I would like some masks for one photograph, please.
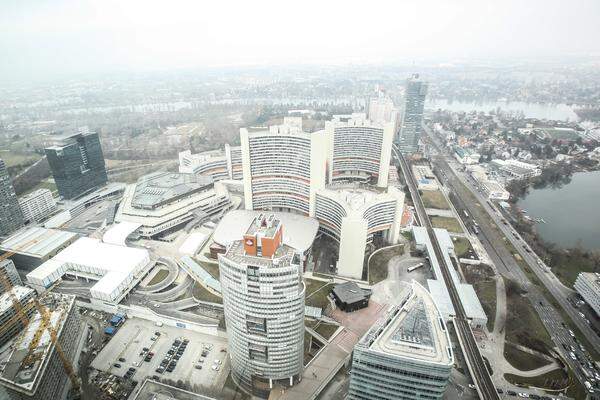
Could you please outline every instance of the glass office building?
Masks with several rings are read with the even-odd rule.
[[[21,208],[9,175],[4,162],[1,158],[0,161],[0,236],[6,236],[23,226],[24,220]]]

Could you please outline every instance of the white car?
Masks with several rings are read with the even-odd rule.
[[[216,359],[214,361],[215,364],[219,365],[223,364],[222,363],[220,360]]]
[[[219,371],[220,367],[219,365],[213,365],[211,368],[216,371]]]
[[[525,393],[518,393],[518,396],[524,398],[528,398],[530,397],[529,394]]]

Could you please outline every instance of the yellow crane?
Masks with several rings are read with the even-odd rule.
[[[36,299],[24,306],[21,303],[12,289],[12,284],[4,269],[0,275],[0,281],[11,298],[16,314],[1,327],[0,332],[10,329],[19,319],[23,324],[24,329],[28,325],[29,321],[27,313],[33,305],[40,315],[41,321],[30,343],[27,356],[24,358],[23,363],[28,364],[33,362],[40,356],[33,353],[39,342],[46,328],[49,332],[51,340],[60,359],[64,369],[70,379],[73,390],[79,390],[80,386],[79,380],[70,361],[62,349],[58,341],[58,335],[55,328],[51,322],[50,314],[47,308]],[[38,241],[34,239],[11,251],[6,252],[0,256],[0,262],[6,259],[17,253],[21,249]]]

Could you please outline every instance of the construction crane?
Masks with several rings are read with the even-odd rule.
[[[72,388],[78,392],[80,385],[79,380],[70,361],[62,349],[58,341],[58,335],[55,328],[51,322],[50,314],[47,308],[35,299],[24,307],[12,289],[13,287],[5,269],[0,272],[0,281],[11,298],[16,314],[1,327],[0,332],[4,333],[4,331],[13,327],[15,323],[19,320],[23,323],[23,329],[29,324],[29,320],[27,312],[34,306],[40,315],[41,321],[28,347],[28,353],[23,360],[23,364],[29,365],[42,355],[34,353],[45,330],[47,329],[50,335],[50,339],[71,382]],[[13,250],[6,252],[0,256],[0,262],[16,254],[19,250],[37,242],[38,240],[34,239]]]

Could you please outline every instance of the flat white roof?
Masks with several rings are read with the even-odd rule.
[[[13,251],[18,254],[41,258],[46,256],[58,248],[62,246],[67,242],[74,240],[77,234],[72,232],[64,231],[53,229],[48,229],[40,227],[32,227],[18,232],[13,235],[0,244],[0,250],[7,251]]]
[[[268,214],[273,214],[276,218],[280,220],[283,226],[283,243],[297,250],[303,252],[310,248],[317,234],[319,224],[316,219],[286,212],[270,212],[269,210]],[[237,240],[242,240],[245,233],[252,221],[260,214],[266,212],[247,210],[235,210],[226,214],[222,219],[216,228],[213,235],[213,240],[222,246],[226,246]]]
[[[149,252],[145,249],[133,248],[105,243],[93,238],[82,237],[51,259],[41,265],[27,275],[27,280],[33,283],[43,282],[49,278],[55,281],[63,274],[71,271],[85,273],[99,277],[98,281],[90,290],[94,292],[110,295],[120,288],[145,266],[150,261]]]
[[[141,223],[130,222],[128,221],[124,221],[119,223],[113,224],[104,234],[102,239],[104,243],[126,246],[126,240],[128,236],[141,227]]]
[[[4,313],[8,310],[13,307],[12,297],[8,292],[4,292],[0,297],[0,314]],[[28,287],[20,286],[14,286],[11,290],[14,295],[21,301],[29,294],[34,290]]]
[[[197,231],[190,234],[179,248],[179,253],[187,255],[194,256],[200,248],[206,241],[211,234],[207,232]]]

